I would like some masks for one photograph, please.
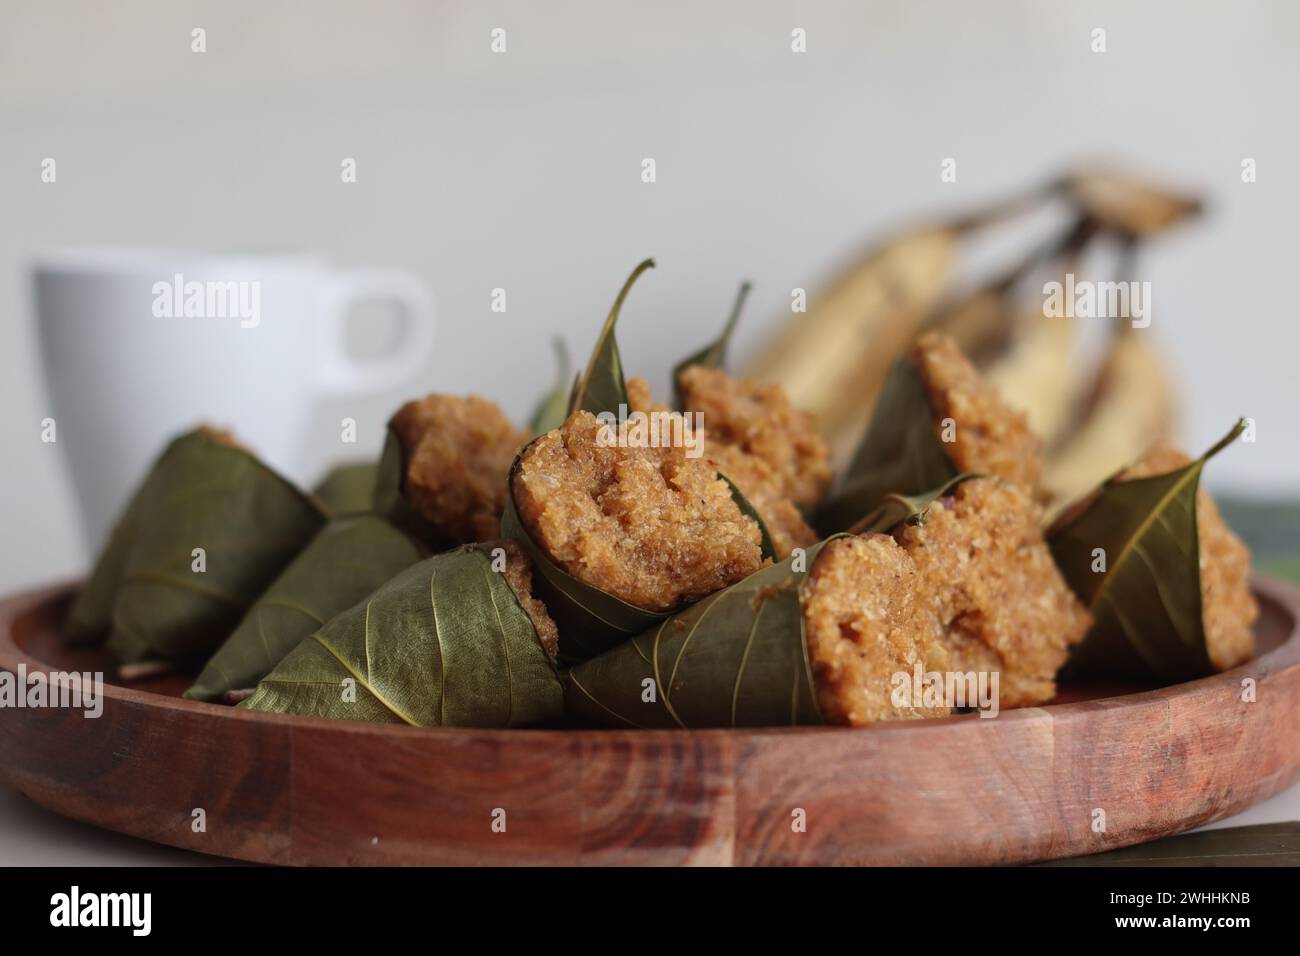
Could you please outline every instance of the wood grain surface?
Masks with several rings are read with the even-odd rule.
[[[1050,706],[1003,712],[994,720],[968,716],[865,727],[727,731],[513,730],[416,729],[256,713],[179,699],[189,679],[177,674],[127,686],[105,685],[103,715],[93,720],[77,709],[0,709],[0,781],[59,814],[162,843],[244,860],[289,864],[731,865],[988,864],[1035,861],[1102,851],[1175,833],[1239,811],[1287,787],[1300,777],[1300,588],[1264,579],[1255,582],[1261,605],[1258,658],[1237,670],[1165,689],[1070,687]],[[64,585],[0,601],[0,670],[112,670],[100,653],[64,649],[58,630],[73,589]],[[1245,679],[1255,680],[1255,702],[1242,701]],[[206,830],[195,832],[194,809],[206,816]],[[1105,812],[1105,830],[1095,828],[1096,811]]]

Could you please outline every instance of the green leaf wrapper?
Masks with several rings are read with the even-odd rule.
[[[232,693],[252,690],[290,651],[327,621],[356,604],[396,574],[427,556],[423,548],[407,535],[382,519],[367,514],[336,518],[326,525],[285,569],[247,613],[234,632],[210,658],[194,684],[184,695],[188,699],[217,701]]]
[[[637,607],[605,591],[584,582],[566,572],[532,541],[519,516],[514,499],[514,477],[519,465],[518,457],[510,472],[506,511],[502,518],[502,536],[519,543],[528,553],[534,568],[533,590],[557,624],[560,635],[558,661],[561,666],[568,666],[591,658],[623,642],[669,616],[668,612],[656,612]]]
[[[338,516],[365,513],[373,509],[374,492],[378,471],[378,464],[374,462],[357,462],[334,466],[312,492],[331,515]]]
[[[675,398],[675,405],[679,410],[684,407],[679,388],[679,376],[687,369],[694,366],[703,366],[709,368],[725,368],[726,352],[752,286],[747,280],[739,288],[731,311],[720,335],[702,349],[688,356],[676,365],[672,371],[672,382]]]
[[[804,634],[803,583],[822,549],[831,541],[848,535],[840,532],[757,572],[738,583],[709,596],[607,653],[571,669],[565,676],[566,708],[575,715],[600,724],[653,728],[700,728],[821,724]],[[962,475],[927,493],[910,498],[892,494],[862,523],[858,533],[888,532],[905,521],[922,521],[930,506],[972,475]],[[655,700],[646,700],[652,686]]]
[[[89,577],[79,592],[64,621],[63,628],[67,643],[76,646],[88,646],[102,643],[111,628],[113,608],[131,550],[140,516],[148,509],[161,476],[170,472],[166,462],[190,454],[194,445],[203,440],[196,431],[173,439],[156,461],[133,495],[126,510],[115,525],[106,544]]]
[[[556,622],[560,636],[558,663],[566,667],[588,660],[616,646],[671,616],[672,612],[657,612],[638,607],[569,574],[532,540],[519,515],[514,499],[514,479],[523,455],[527,450],[526,445],[512,466],[508,480],[507,506],[502,518],[502,536],[520,544],[528,553],[534,568],[534,590]],[[742,512],[757,523],[762,537],[762,553],[765,558],[774,558],[774,552],[769,531],[758,513],[734,484],[719,472],[718,476],[728,483],[733,499]]]
[[[620,407],[628,404],[626,385],[622,363],[615,335],[615,329],[621,309],[632,286],[641,274],[655,265],[653,259],[645,259],[635,268],[621,289],[607,317],[585,370],[575,383],[568,407],[566,417],[576,411],[585,410],[596,416],[605,411],[617,415]]]
[[[1167,474],[1121,480],[1118,475],[1108,480],[1094,494],[1062,516],[1048,533],[1049,547],[1066,580],[1094,615],[1095,625],[1082,642],[1074,647],[1062,676],[1133,676],[1177,683],[1214,673],[1204,633],[1196,496],[1203,467],[1208,460],[1239,437],[1245,426],[1244,420],[1200,458]],[[1105,549],[1106,571],[1093,572],[1094,549]]]
[[[934,425],[932,409],[919,370],[909,358],[902,358],[895,363],[884,385],[870,424],[839,486],[817,513],[815,525],[822,535],[848,530],[870,513],[887,494],[917,494],[939,487],[959,474]]]
[[[972,473],[964,473],[955,477],[936,488],[919,495],[888,494],[882,498],[875,509],[849,529],[849,533],[864,535],[889,532],[905,522],[923,524],[930,507],[934,502],[953,494],[959,484],[983,476]]]
[[[390,422],[377,470],[373,495],[373,512],[398,528],[434,547],[438,546],[444,537],[444,533],[408,504],[405,494],[407,467],[407,455],[400,438]]]
[[[189,666],[201,662],[231,631],[260,594],[324,524],[325,517],[318,504],[247,451],[218,440],[202,431],[174,440],[145,481],[143,507],[131,509],[129,546],[116,591],[108,647],[121,665],[154,660]],[[206,571],[193,570],[193,549],[204,549]]]
[[[509,492],[502,520],[502,536],[517,541],[529,554],[535,570],[534,587],[557,624],[560,635],[559,664],[567,666],[590,659],[669,617],[669,612],[650,611],[628,603],[567,573],[533,542],[520,519],[514,499],[514,479],[527,446],[513,463],[508,479]],[[651,258],[639,263],[620,290],[601,330],[585,371],[575,382],[564,418],[579,410],[617,415],[621,406],[628,406],[627,385],[614,331],[624,302],[637,277],[655,264]],[[758,524],[762,537],[764,557],[775,555],[768,529],[751,504],[731,481],[720,474],[727,483],[738,507]],[[709,348],[724,349],[727,331],[721,340]],[[743,300],[743,290],[736,309]],[[562,419],[551,427],[562,425]]]
[[[616,648],[565,673],[565,705],[572,714],[594,722],[615,726],[647,728],[697,728],[821,724],[804,636],[802,583],[818,554],[832,537],[788,558],[706,598]],[[794,571],[795,561],[800,559],[802,570]]]
[[[554,665],[539,640],[534,626],[502,573],[492,570],[492,558],[481,545],[468,545],[424,560],[395,576],[367,598],[336,617],[299,644],[259,685],[254,695],[239,705],[250,709],[340,719],[425,726],[516,727],[553,719],[563,712],[563,692]],[[355,701],[345,700],[345,679],[354,680]]]
[[[542,399],[530,418],[530,430],[532,435],[541,435],[561,426],[565,420],[573,391],[576,387],[576,379],[570,381],[570,361],[568,351],[563,339],[556,337],[554,341],[557,367],[557,379],[553,390]]]
[[[735,484],[722,471],[715,472],[729,487],[732,499],[743,514],[751,518],[759,528],[761,539],[761,556],[765,559],[776,561],[776,554],[769,529],[758,511]]]

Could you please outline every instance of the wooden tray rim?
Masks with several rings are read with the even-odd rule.
[[[883,721],[866,727],[808,726],[738,728],[666,729],[590,728],[574,729],[419,727],[403,724],[379,724],[255,711],[150,692],[110,682],[105,674],[104,699],[193,713],[204,713],[216,719],[278,722],[305,728],[343,730],[384,735],[393,733],[435,735],[573,739],[575,735],[629,735],[640,738],[689,735],[782,735],[806,733],[874,733],[925,734],[929,729],[984,721],[972,714],[917,720]],[[1232,669],[1189,681],[1148,690],[1076,702],[1009,709],[998,713],[996,723],[1033,720],[1046,711],[1059,720],[1104,709],[1128,708],[1139,709],[1179,692],[1237,683],[1240,676],[1264,677],[1300,663],[1300,585],[1257,574],[1251,581],[1255,597],[1291,619],[1291,632],[1277,647]],[[12,635],[14,622],[45,604],[69,598],[81,584],[77,579],[26,590],[0,599],[0,669],[16,672],[19,663],[27,665],[27,671],[55,669],[16,646]]]
[[[1139,843],[1238,812],[1300,779],[1300,743],[1281,734],[1300,717],[1300,586],[1259,577],[1253,584],[1276,646],[1238,668],[1184,684],[1081,701],[1002,711],[994,721],[968,715],[940,719],[886,722],[868,727],[789,727],[693,730],[416,728],[245,711],[104,682],[105,716],[117,715],[101,727],[69,727],[34,712],[0,729],[0,780],[55,812],[140,838],[220,856],[271,863],[377,863],[634,864],[1013,863],[1070,856]],[[242,800],[250,773],[269,776],[271,819],[243,818],[215,845],[179,832],[175,798],[150,788]],[[16,626],[48,628],[76,584],[64,583],[0,599],[0,669],[58,670],[17,646]],[[504,799],[548,801],[546,813],[567,817],[556,834],[538,807],[523,845],[507,852],[476,834],[484,782]],[[152,745],[140,756],[148,780],[89,779],[66,760],[111,741],[133,755],[132,734],[184,733],[171,748]],[[839,815],[845,838],[799,845],[779,836],[790,789]],[[388,792],[339,805],[331,776],[359,761],[370,772],[385,772],[395,759]],[[390,815],[435,778],[437,783],[418,800],[446,800],[456,818],[448,827]],[[222,753],[222,740],[287,744],[286,763],[250,764]],[[1128,821],[1097,839],[1078,818],[1104,795]],[[1250,676],[1259,683],[1260,704],[1220,717],[1218,708],[1240,702],[1240,682]],[[935,758],[976,772],[983,780],[931,782]],[[372,848],[367,828],[389,826],[398,843]],[[577,810],[556,803],[555,788],[576,788]],[[929,811],[920,830],[912,819],[921,804]],[[1006,800],[1029,799],[1025,810],[1007,810]]]

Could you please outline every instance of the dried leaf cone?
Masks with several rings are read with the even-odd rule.
[[[533,617],[541,608],[515,588],[529,580],[527,575],[513,577],[493,568],[492,545],[470,545],[426,559],[398,574],[361,602],[336,617],[299,644],[259,685],[254,695],[240,705],[245,708],[320,717],[423,726],[518,727],[553,719],[562,712],[562,689],[542,631],[548,629],[543,618],[540,629]],[[506,562],[523,561],[522,552],[512,548]]]

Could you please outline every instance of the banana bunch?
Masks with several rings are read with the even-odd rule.
[[[1112,327],[1106,351],[1075,412],[1050,442],[1044,481],[1058,506],[1068,503],[1142,455],[1150,447],[1171,437],[1176,419],[1176,395],[1172,377],[1148,333],[1122,318]],[[1102,231],[1118,239],[1125,249],[1120,280],[1132,277],[1134,258],[1140,243],[1200,214],[1202,206],[1198,199],[1105,168],[1078,172],[1064,178],[1061,187],[1072,203]]]
[[[867,423],[876,395],[895,356],[904,349],[940,298],[958,252],[961,229],[953,224],[912,229],[874,248],[830,282],[824,292],[814,297],[807,310],[786,326],[753,363],[746,374],[759,380],[781,383],[795,406],[811,411],[837,458],[846,457]]]
[[[1068,437],[1050,449],[1045,464],[1044,483],[1058,507],[1075,500],[1120,469],[1141,457],[1150,447],[1170,437],[1175,420],[1174,390],[1167,369],[1147,338],[1136,329],[1114,333],[1088,393],[1084,396],[1077,420],[1068,433]]]
[[[841,273],[762,350],[745,374],[784,385],[794,405],[813,411],[838,463],[847,460],[861,435],[890,366],[921,330],[938,327],[952,336],[1012,405],[1023,411],[1046,447],[1046,485],[1057,504],[1071,500],[1170,435],[1175,419],[1175,401],[1171,379],[1146,330],[1113,318],[1102,356],[1092,368],[1080,357],[1080,319],[1044,315],[1044,282],[1077,273],[1087,252],[1107,243],[1120,250],[1117,280],[1131,279],[1134,257],[1143,242],[1199,214],[1199,200],[1109,169],[1080,170],[960,220],[911,229],[877,244]],[[1029,250],[1010,268],[975,287],[953,292],[960,263],[989,227],[1050,204],[1064,205],[1069,228]]]

